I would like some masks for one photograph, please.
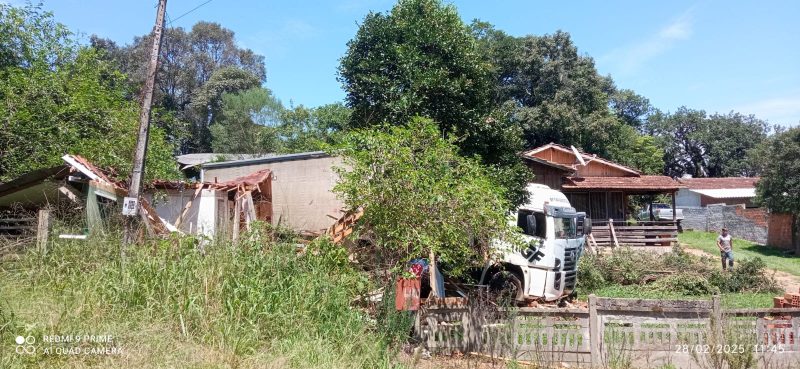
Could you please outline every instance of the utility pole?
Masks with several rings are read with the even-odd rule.
[[[144,171],[152,102],[163,31],[167,0],[159,0],[157,16],[153,32],[153,41],[150,59],[147,71],[147,79],[142,94],[142,103],[139,120],[139,126],[137,142],[133,163],[128,195],[123,202],[123,215],[126,215],[125,226],[124,244],[121,250],[123,258],[125,254],[125,246],[134,242],[136,230],[138,223],[136,217],[139,211],[139,199]]]

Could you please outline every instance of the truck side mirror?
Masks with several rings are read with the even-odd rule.
[[[528,235],[535,236],[536,234],[536,220],[534,214],[530,214],[526,216],[526,232]]]
[[[583,225],[583,233],[589,235],[587,234],[591,234],[592,228],[592,220],[589,218],[584,218]]]

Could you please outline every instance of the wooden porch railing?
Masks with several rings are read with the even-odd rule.
[[[677,222],[669,220],[661,221],[639,221],[635,223],[630,223],[620,220],[606,220],[592,219],[592,235],[595,241],[598,246],[618,246],[622,245],[637,246],[670,246],[677,243],[678,226]]]

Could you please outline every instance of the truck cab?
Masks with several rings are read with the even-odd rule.
[[[583,212],[578,212],[572,207],[564,194],[541,184],[529,184],[527,188],[529,200],[509,215],[510,222],[520,228],[525,245],[522,250],[507,243],[497,242],[492,245],[497,257],[486,266],[480,280],[492,290],[503,292],[518,302],[528,300],[551,301],[559,300],[572,294],[577,281],[577,266],[586,242],[586,234],[591,233],[591,223]]]

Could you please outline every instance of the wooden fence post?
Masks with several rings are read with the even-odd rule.
[[[619,247],[618,239],[617,238],[613,224],[613,219],[609,219],[609,227],[610,231],[613,241],[615,247]]]
[[[602,362],[602,358],[600,350],[601,336],[601,322],[597,313],[597,297],[593,294],[589,294],[589,339],[591,359],[591,363],[592,367],[600,367]]]
[[[37,235],[37,246],[38,250],[42,253],[46,253],[47,249],[47,245],[49,232],[49,219],[50,211],[47,209],[41,209],[38,214]]]

